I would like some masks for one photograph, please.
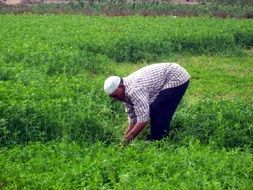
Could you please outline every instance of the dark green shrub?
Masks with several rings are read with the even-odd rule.
[[[50,118],[50,116],[42,110],[38,109],[38,107],[33,107],[33,105],[14,105],[5,109],[1,106],[2,111],[0,113],[0,142],[1,146],[19,144],[24,144],[28,142],[35,141],[44,141],[42,142],[50,141],[54,139],[62,139],[62,133],[61,126],[54,120]]]

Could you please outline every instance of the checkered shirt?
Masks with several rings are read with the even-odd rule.
[[[190,79],[190,75],[186,70],[176,63],[160,63],[156,64],[152,64],[142,68],[131,74],[123,79],[123,83],[125,86],[125,99],[124,104],[128,115],[129,123],[144,122],[148,121],[149,117],[150,104],[155,100],[158,95],[162,90],[179,86],[186,82]]]

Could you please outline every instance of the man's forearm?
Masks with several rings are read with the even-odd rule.
[[[132,129],[133,130],[130,130],[127,134],[126,132],[125,139],[128,143],[129,142],[135,138],[135,137],[139,135],[142,130],[146,127],[147,123],[148,122],[139,122],[137,123],[136,123]]]

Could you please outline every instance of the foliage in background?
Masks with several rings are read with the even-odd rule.
[[[253,2],[250,0],[198,0],[201,2],[206,3],[219,4],[234,5],[238,5],[242,6],[249,5],[253,5]]]
[[[24,15],[19,17],[7,16],[0,16],[0,23],[6,27],[1,28],[1,48],[4,53],[1,58],[5,63],[26,62],[26,64],[33,65],[49,64],[48,72],[49,74],[59,67],[66,69],[66,72],[76,72],[71,70],[73,63],[79,63],[73,69],[84,66],[90,67],[83,59],[92,55],[98,56],[98,63],[101,56],[105,56],[118,62],[128,61],[135,62],[142,60],[151,61],[161,59],[162,56],[171,54],[180,53],[205,54],[230,54],[235,52],[240,48],[249,48],[253,46],[253,24],[252,20],[220,19],[196,18],[150,17],[102,17],[64,16],[44,16]],[[9,41],[3,40],[12,38],[14,43],[9,44]],[[61,68],[58,72],[64,72]]]
[[[6,14],[7,13],[25,13],[48,14],[48,13],[55,14],[73,14],[96,15],[123,16],[133,15],[154,16],[206,16],[226,18],[226,17],[245,18],[253,18],[253,6],[252,1],[248,0],[216,1],[218,0],[206,0],[200,3],[196,4],[177,4],[169,2],[151,1],[136,1],[130,2],[122,0],[117,1],[113,1],[109,0],[101,1],[90,0],[90,1],[79,0],[77,1],[72,1],[64,3],[50,4],[45,4],[41,3],[37,4],[23,4],[12,6],[8,6],[0,5],[0,13]]]

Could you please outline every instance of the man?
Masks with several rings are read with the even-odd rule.
[[[128,143],[136,137],[146,126],[150,118],[151,122],[151,131],[150,140],[159,140],[166,136],[169,131],[170,122],[175,111],[189,84],[190,76],[186,70],[176,63],[162,63],[158,64],[153,64],[142,68],[133,73],[125,78],[121,78],[117,76],[111,76],[105,80],[104,87],[105,92],[112,98],[118,101],[122,101],[125,105],[126,111],[128,115],[129,124],[124,137],[126,143]]]

